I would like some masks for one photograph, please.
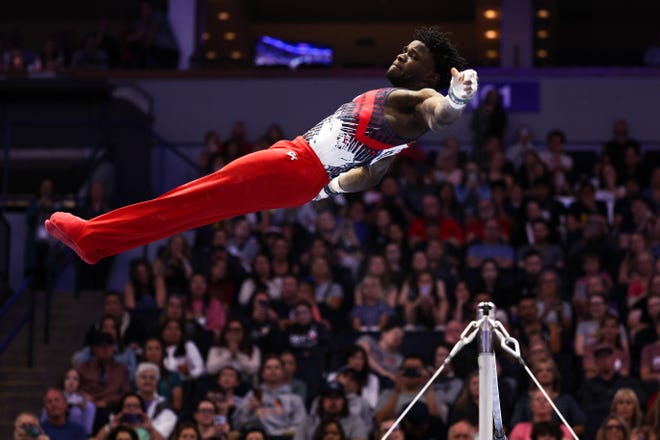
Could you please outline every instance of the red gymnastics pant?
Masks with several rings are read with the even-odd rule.
[[[308,202],[316,196],[329,179],[325,170],[318,157],[302,137],[298,137],[291,141],[279,141],[266,150],[261,150],[236,159],[216,172],[182,185],[154,199],[119,208],[89,220],[84,220],[65,212],[54,213],[44,224],[50,234],[71,248],[87,263],[93,264],[106,257],[191,229],[243,214],[271,209],[296,207]]]

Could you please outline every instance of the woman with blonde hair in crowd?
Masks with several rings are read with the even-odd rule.
[[[635,392],[629,388],[620,388],[615,394],[612,400],[610,410],[611,413],[619,417],[626,422],[629,429],[632,430],[640,427],[643,423],[643,415],[639,401]]]
[[[618,415],[610,414],[605,418],[597,432],[596,440],[628,440],[630,437],[630,429],[625,422]]]

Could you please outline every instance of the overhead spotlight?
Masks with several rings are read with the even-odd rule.
[[[222,11],[217,14],[217,19],[221,21],[227,21],[229,20],[231,16],[229,12],[225,11]]]
[[[489,59],[494,59],[498,58],[498,51],[496,50],[491,49],[486,51],[486,57]]]
[[[204,32],[203,34],[202,32],[201,39],[204,41],[208,41],[210,38],[210,33],[206,32]]]
[[[205,55],[206,59],[210,60],[214,60],[217,59],[218,55],[216,51],[207,51]]]
[[[229,31],[224,33],[224,39],[228,41],[231,41],[235,39],[236,37],[236,33],[234,32]]]
[[[484,11],[483,16],[487,19],[494,19],[498,17],[498,11],[494,9],[488,9]]]
[[[243,56],[242,52],[237,50],[230,52],[230,58],[234,60],[237,60],[242,58]]]
[[[497,39],[499,35],[497,31],[495,30],[487,30],[484,34],[485,38],[490,40],[495,39]]]
[[[544,29],[541,29],[536,32],[536,34],[537,38],[542,39],[546,39],[549,37],[549,33],[548,31]]]
[[[545,49],[540,49],[536,51],[536,56],[539,58],[547,58],[549,54],[547,50]]]

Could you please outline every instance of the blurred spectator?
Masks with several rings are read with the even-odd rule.
[[[633,180],[637,182],[641,188],[648,187],[648,180],[649,176],[647,171],[647,164],[642,163],[641,153],[638,148],[632,145],[628,145],[624,148],[623,165],[620,171],[617,175],[619,176],[621,182],[625,183],[629,180]]]
[[[622,176],[624,169],[624,161],[625,151],[628,146],[635,147],[639,153],[641,151],[641,147],[638,141],[630,137],[628,121],[622,118],[620,118],[613,121],[612,126],[612,135],[611,139],[604,143],[601,152],[601,157],[606,157],[615,169],[617,176]],[[621,179],[616,183],[621,184]]]
[[[494,137],[502,141],[507,128],[508,116],[502,102],[502,97],[497,89],[491,88],[482,94],[482,98],[472,116],[470,128],[472,133],[473,141],[473,148],[472,155],[474,160],[481,164],[486,163],[487,159],[484,149],[486,141],[490,137]]]
[[[130,347],[138,354],[147,334],[141,320],[132,318],[130,313],[124,307],[122,294],[116,291],[109,291],[105,293],[103,300],[103,316],[111,316],[119,322],[120,341],[125,347]],[[95,329],[99,329],[100,322],[94,324],[87,332],[85,338],[85,345],[90,345],[90,338]]]
[[[573,323],[573,314],[571,306],[569,302],[563,299],[565,296],[562,290],[561,281],[557,273],[552,270],[544,270],[539,277],[539,291],[537,305],[539,313],[539,317],[546,325],[558,325],[562,333],[567,336],[572,335]]]
[[[152,1],[141,1],[139,5],[139,14],[132,26],[132,31],[126,36],[127,44],[128,67],[159,69],[174,69],[178,66],[179,58],[179,49],[177,41],[165,12],[157,9]]]
[[[602,270],[600,256],[594,253],[586,252],[582,254],[582,275],[575,281],[572,296],[572,301],[576,316],[579,321],[586,318],[587,314],[587,286],[588,282],[591,277],[598,277],[602,279],[608,290],[613,286],[612,278],[608,272]]]
[[[430,376],[425,362],[419,355],[409,355],[403,360],[394,380],[394,387],[381,391],[376,408],[376,412],[373,418],[378,422],[392,418],[401,413],[408,403],[412,401],[422,386],[426,383]],[[428,412],[427,416],[440,417],[435,397],[435,393],[433,389],[429,388],[420,398],[417,404],[424,403]]]
[[[180,321],[169,319],[163,325],[161,332],[161,337],[165,346],[165,357],[163,363],[168,370],[179,373],[183,381],[199,378],[205,372],[204,361],[200,353],[198,348],[193,341],[187,340],[185,338],[182,325]]]
[[[332,342],[330,334],[324,326],[313,318],[311,305],[307,302],[301,301],[295,307],[293,320],[284,331],[284,337],[285,347],[295,355],[298,366],[297,377],[306,383],[308,394],[308,403],[317,396],[319,391],[319,380],[325,370],[328,353],[332,350]]]
[[[394,419],[387,419],[389,420],[384,420],[379,423],[373,434],[372,439],[380,439],[384,438],[385,434],[390,430],[395,421]],[[390,440],[405,440],[405,434],[399,425],[396,425],[389,436],[387,438]]]
[[[595,341],[584,348],[583,363],[584,374],[586,379],[593,377],[596,373],[596,369],[594,361],[594,351],[603,344],[607,344],[613,348],[615,359],[615,369],[624,376],[629,376],[631,369],[631,363],[627,333],[626,329],[615,315],[608,313],[601,320],[597,332]]]
[[[239,157],[254,151],[254,147],[247,139],[247,129],[244,121],[235,121],[230,131],[230,136],[222,142],[222,154],[226,161],[229,162]]]
[[[380,390],[380,385],[378,376],[371,371],[369,363],[369,358],[366,351],[361,345],[355,344],[349,348],[346,354],[344,363],[338,372],[333,372],[328,375],[328,381],[335,380],[340,372],[345,369],[349,369],[355,372],[360,390],[360,395],[369,404],[372,409],[376,407],[377,402]]]
[[[539,318],[539,314],[537,298],[526,296],[519,299],[517,307],[517,321],[514,322],[511,329],[512,335],[517,338],[520,343],[527,346],[534,335],[540,335],[547,341],[554,355],[562,350],[561,327],[557,324],[547,324]]]
[[[94,33],[88,33],[84,38],[82,46],[73,53],[70,68],[75,71],[78,70],[107,70],[109,66],[108,55],[103,48],[100,47],[97,37]]]
[[[651,279],[649,285],[649,292],[646,298],[640,299],[629,312],[627,323],[630,339],[634,340],[638,332],[653,326],[654,318],[660,311],[660,273],[656,273]]]
[[[112,335],[97,330],[92,336],[90,342],[91,352],[94,357],[76,367],[80,377],[80,391],[90,396],[97,409],[94,430],[98,429],[107,419],[111,411],[120,399],[123,394],[130,391],[130,381],[128,368],[114,361],[115,341]]]
[[[491,198],[489,185],[485,181],[484,176],[476,162],[470,161],[465,164],[464,169],[463,180],[455,189],[457,201],[458,200],[465,212],[464,216],[475,215],[478,206],[479,200]]]
[[[214,338],[217,338],[225,325],[226,316],[226,312],[224,307],[218,298],[212,297],[208,287],[207,279],[202,273],[193,273],[190,277],[188,283],[188,301],[187,320],[195,320],[207,331],[213,332]]]
[[[230,223],[229,236],[225,245],[229,254],[239,259],[244,270],[248,273],[252,273],[251,261],[252,263],[259,252],[260,246],[251,229],[251,227],[246,217],[242,216],[231,220]]]
[[[274,300],[281,298],[281,278],[273,276],[270,260],[266,254],[258,253],[252,261],[251,275],[244,280],[240,287],[238,298],[239,304],[246,305],[250,300],[256,291],[264,289],[268,291],[269,297]]]
[[[501,235],[500,226],[496,219],[490,219],[485,221],[484,226],[484,239],[469,246],[467,250],[466,261],[467,267],[473,269],[477,268],[487,259],[493,259],[502,270],[512,268],[515,260],[515,253],[513,249]]]
[[[411,222],[407,233],[410,246],[414,245],[432,238],[436,238],[447,242],[456,247],[462,246],[465,240],[464,232],[458,222],[454,219],[441,212],[438,198],[435,195],[427,194],[422,197],[422,216],[418,217]]]
[[[254,294],[250,300],[246,311],[247,319],[246,329],[251,337],[252,343],[258,347],[262,353],[279,353],[283,347],[283,335],[279,325],[277,314],[270,305],[270,297],[266,291],[258,290]]]
[[[219,440],[227,438],[231,429],[227,417],[219,414],[216,405],[212,401],[205,399],[201,399],[196,405],[194,413],[195,427],[200,433],[199,440]]]
[[[520,247],[518,253],[519,259],[531,249],[535,249],[541,255],[543,267],[561,271],[563,268],[564,253],[561,247],[548,241],[550,233],[548,223],[543,219],[539,218],[531,221],[532,231],[532,239],[530,243]]]
[[[403,309],[405,326],[404,330],[408,331],[413,330],[434,330],[439,327],[443,327],[446,323],[449,309],[449,305],[446,294],[444,282],[439,279],[435,279],[430,271],[426,270],[422,270],[413,274],[410,279],[403,284],[399,297],[399,304]]]
[[[564,437],[560,424],[556,422],[539,422],[537,423],[533,423],[531,432],[530,437],[531,440],[562,440]]]
[[[622,419],[614,414],[609,414],[604,420],[598,430],[596,438],[598,440],[624,440],[630,438],[630,429]]]
[[[317,438],[315,434],[318,427],[331,420],[337,422],[345,434],[345,437],[350,440],[367,440],[370,426],[366,425],[360,418],[349,411],[349,405],[344,386],[338,381],[324,383],[320,396],[316,405],[302,423],[302,426],[295,433],[294,440],[314,440]]]
[[[362,280],[356,287],[356,297],[359,297],[359,305],[355,305],[351,310],[349,316],[352,328],[357,331],[380,331],[385,325],[390,317],[394,315],[394,311],[387,303],[385,299],[385,294],[379,278],[372,276],[365,276]]]
[[[509,241],[511,234],[511,221],[505,216],[500,216],[496,211],[493,201],[489,198],[483,198],[477,201],[476,212],[468,216],[465,227],[466,239],[467,243],[471,243],[484,240],[484,231],[486,222],[493,219],[497,220],[500,230],[500,235],[504,241]]]
[[[645,251],[641,251],[637,256],[634,267],[635,268],[629,276],[629,281],[626,290],[626,305],[631,308],[640,300],[648,295],[647,289],[654,274],[654,269],[655,259],[651,252]]]
[[[243,404],[245,400],[244,393],[251,388],[250,384],[242,383],[240,379],[240,372],[230,366],[223,367],[217,376],[206,376],[212,382],[200,383],[197,384],[192,401],[196,402],[207,399],[213,402],[217,408],[218,414],[225,416],[229,420],[232,416],[237,408]]]
[[[378,339],[368,335],[361,336],[357,342],[366,351],[368,359],[368,363],[373,372],[379,375],[381,379],[388,379],[392,385],[397,377],[399,372],[399,368],[403,360],[400,348],[403,341],[404,333],[402,329],[394,319],[390,319],[386,325],[381,331]]]
[[[561,390],[562,382],[559,370],[552,358],[546,357],[534,362],[531,366],[532,372],[551,399],[574,431],[579,435],[584,435],[587,417],[573,396]],[[516,401],[510,423],[513,426],[521,422],[528,422],[533,421],[533,415],[531,403],[531,393],[526,393]],[[560,420],[553,411],[551,414],[553,422],[560,422]],[[529,386],[531,390],[537,390],[536,385],[530,381]]]
[[[32,286],[36,289],[46,288],[52,282],[54,259],[54,243],[50,238],[44,227],[44,221],[54,212],[61,209],[61,205],[54,195],[54,184],[50,178],[46,178],[41,181],[38,194],[30,202],[25,212],[25,216],[27,227],[27,236],[25,242],[25,253],[24,272],[26,276],[33,276]]]
[[[43,421],[42,426],[44,432],[52,440],[85,440],[87,437],[85,429],[82,425],[70,421],[67,416],[68,410],[68,403],[63,391],[53,388],[49,388],[45,394],[43,400],[47,419]]]
[[[224,366],[231,366],[240,372],[243,380],[254,384],[261,362],[261,352],[257,346],[253,346],[252,342],[248,334],[246,334],[242,321],[238,319],[229,319],[217,340],[217,344],[211,348],[208,354],[206,365],[206,372],[212,375],[217,374]]]
[[[348,368],[342,368],[337,375],[337,381],[343,385],[348,403],[350,415],[351,414],[358,417],[367,428],[370,432],[373,422],[373,409],[368,401],[360,395],[361,391],[359,373],[355,370]]]
[[[129,278],[124,287],[124,303],[126,308],[131,309],[151,309],[162,308],[165,304],[167,294],[164,280],[161,274],[155,274],[152,266],[146,258],[136,258],[131,261],[129,271]]]
[[[570,193],[569,184],[572,180],[573,160],[571,156],[565,152],[565,148],[567,140],[564,131],[557,129],[549,131],[546,137],[547,146],[547,150],[540,153],[540,157],[547,167],[552,178],[554,189],[557,194],[566,194]]]
[[[119,323],[112,315],[104,315],[100,321],[99,327],[99,331],[109,334],[112,338],[115,346],[115,350],[113,356],[115,361],[123,365],[128,369],[130,378],[133,380],[137,363],[135,353],[131,347],[126,347],[122,344],[120,336]],[[92,351],[89,345],[74,353],[71,359],[72,366],[77,366],[89,360],[92,356]]]
[[[85,430],[85,432],[88,436],[93,434],[93,425],[95,417],[96,409],[94,405],[80,390],[80,376],[77,370],[71,367],[65,374],[63,378],[62,389],[64,393],[68,407],[67,416],[68,421],[81,425]],[[44,409],[41,417],[42,421],[46,419],[46,413]]]
[[[27,440],[33,438],[37,440],[49,440],[49,437],[44,432],[36,415],[28,412],[21,412],[16,417],[14,421],[13,440]]]
[[[610,413],[616,415],[622,419],[630,430],[636,429],[642,426],[644,421],[640,403],[633,389],[626,388],[622,388],[617,391],[612,399]]]
[[[164,247],[160,249],[153,263],[153,271],[155,277],[162,277],[165,285],[165,289],[168,295],[175,294],[184,294],[187,292],[190,278],[193,273],[193,268],[191,262],[192,254],[187,240],[183,234],[178,234],[169,238]]]
[[[201,175],[209,174],[216,170],[214,166],[214,158],[220,155],[221,149],[221,141],[218,132],[214,130],[208,130],[204,137],[204,148],[200,153],[198,160],[199,170]]]
[[[136,373],[136,393],[145,401],[146,413],[151,420],[153,428],[160,433],[163,438],[168,438],[174,429],[177,421],[177,416],[170,408],[169,404],[166,399],[158,394],[158,384],[160,380],[160,369],[156,363],[144,362],[138,365]]]
[[[641,380],[649,384],[652,388],[657,388],[660,381],[660,340],[656,340],[656,341],[648,343],[642,346],[640,365],[640,376]],[[655,330],[656,335],[660,335],[660,316],[656,315]]]
[[[58,73],[65,69],[65,62],[63,54],[54,37],[50,37],[45,40],[40,53],[28,68],[31,72],[45,72]]]
[[[529,127],[523,126],[516,130],[516,137],[514,143],[506,147],[505,156],[508,161],[513,164],[515,170],[517,171],[522,164],[525,153],[529,150],[536,150],[533,134]]]
[[[203,439],[202,435],[197,427],[194,423],[190,422],[185,422],[178,424],[172,436],[172,440],[201,440]]]
[[[462,420],[452,424],[449,428],[447,440],[451,440],[472,439],[478,435],[476,426],[464,420]]]
[[[301,380],[296,377],[297,367],[297,361],[295,355],[290,351],[284,351],[279,355],[283,365],[284,378],[284,382],[290,386],[293,393],[298,394],[305,403],[307,400],[307,386],[304,381]]]
[[[157,386],[157,391],[158,395],[164,398],[170,405],[174,411],[179,412],[183,406],[183,394],[181,377],[179,373],[165,368],[164,363],[165,348],[161,339],[153,337],[145,341],[143,353],[143,361],[153,363],[159,367],[159,378]]]
[[[96,440],[106,440],[113,431],[122,426],[132,429],[137,433],[138,438],[142,439],[157,440],[166,440],[154,426],[151,419],[148,415],[145,403],[141,397],[135,393],[126,393],[121,398],[117,406],[117,412],[108,419],[108,423],[97,433]]]
[[[438,412],[444,423],[446,423],[448,418],[449,409],[457,399],[463,388],[463,381],[455,374],[452,361],[445,365],[443,370],[433,383],[432,389],[435,394],[435,398],[438,408]],[[436,371],[441,367],[448,357],[452,347],[445,343],[440,343],[435,350],[432,370]]]
[[[314,432],[311,438],[313,440],[328,440],[333,439],[346,440],[350,438],[346,434],[343,429],[341,423],[335,420],[330,419],[322,421]]]
[[[463,172],[458,163],[458,152],[447,148],[444,146],[437,152],[434,164],[434,168],[430,170],[432,182],[441,185],[447,184],[454,187],[460,183],[463,178],[462,174]],[[449,142],[458,142],[458,139],[454,139],[447,138],[443,141],[443,145]]]
[[[588,318],[578,322],[575,334],[574,347],[575,354],[579,356],[583,356],[585,351],[585,347],[594,344],[597,339],[598,331],[601,322],[608,312],[608,305],[606,297],[601,293],[594,293],[588,296]]]
[[[168,299],[160,319],[160,326],[152,331],[153,334],[160,335],[162,328],[167,321],[173,320],[179,322],[183,331],[183,339],[187,341],[192,341],[199,351],[203,358],[206,356],[213,341],[213,332],[205,330],[196,319],[188,319],[186,313],[187,307],[185,297],[178,295],[171,295]]]
[[[97,28],[94,32],[97,42],[99,48],[107,54],[107,62],[108,68],[112,69],[117,67],[121,60],[121,50],[119,41],[112,33],[109,29],[110,22],[107,18],[103,17],[98,21]]]
[[[283,382],[283,368],[281,360],[276,356],[265,356],[261,371],[262,384],[247,394],[245,400],[236,410],[232,418],[232,424],[236,429],[243,430],[258,426],[263,428],[268,436],[281,436],[291,438],[301,428],[307,413],[302,399],[297,395],[291,392],[290,387]]]
[[[532,415],[531,417],[531,421],[519,422],[513,427],[508,437],[510,440],[530,440],[534,422],[535,423],[544,422],[551,422],[552,420],[553,409],[544,396],[541,391],[537,389],[534,389],[529,392],[530,398],[529,402]],[[565,438],[570,438],[572,436],[569,430],[562,423],[561,429]]]

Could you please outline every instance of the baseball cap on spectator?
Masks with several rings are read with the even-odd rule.
[[[345,396],[345,390],[343,384],[337,381],[330,381],[325,384],[322,390],[321,395],[325,397],[341,397]]]
[[[94,331],[90,339],[90,346],[94,347],[97,346],[108,346],[115,345],[115,341],[110,333],[99,331]]]
[[[613,347],[610,345],[605,343],[601,343],[594,347],[594,356],[597,357],[611,355],[614,351]]]

